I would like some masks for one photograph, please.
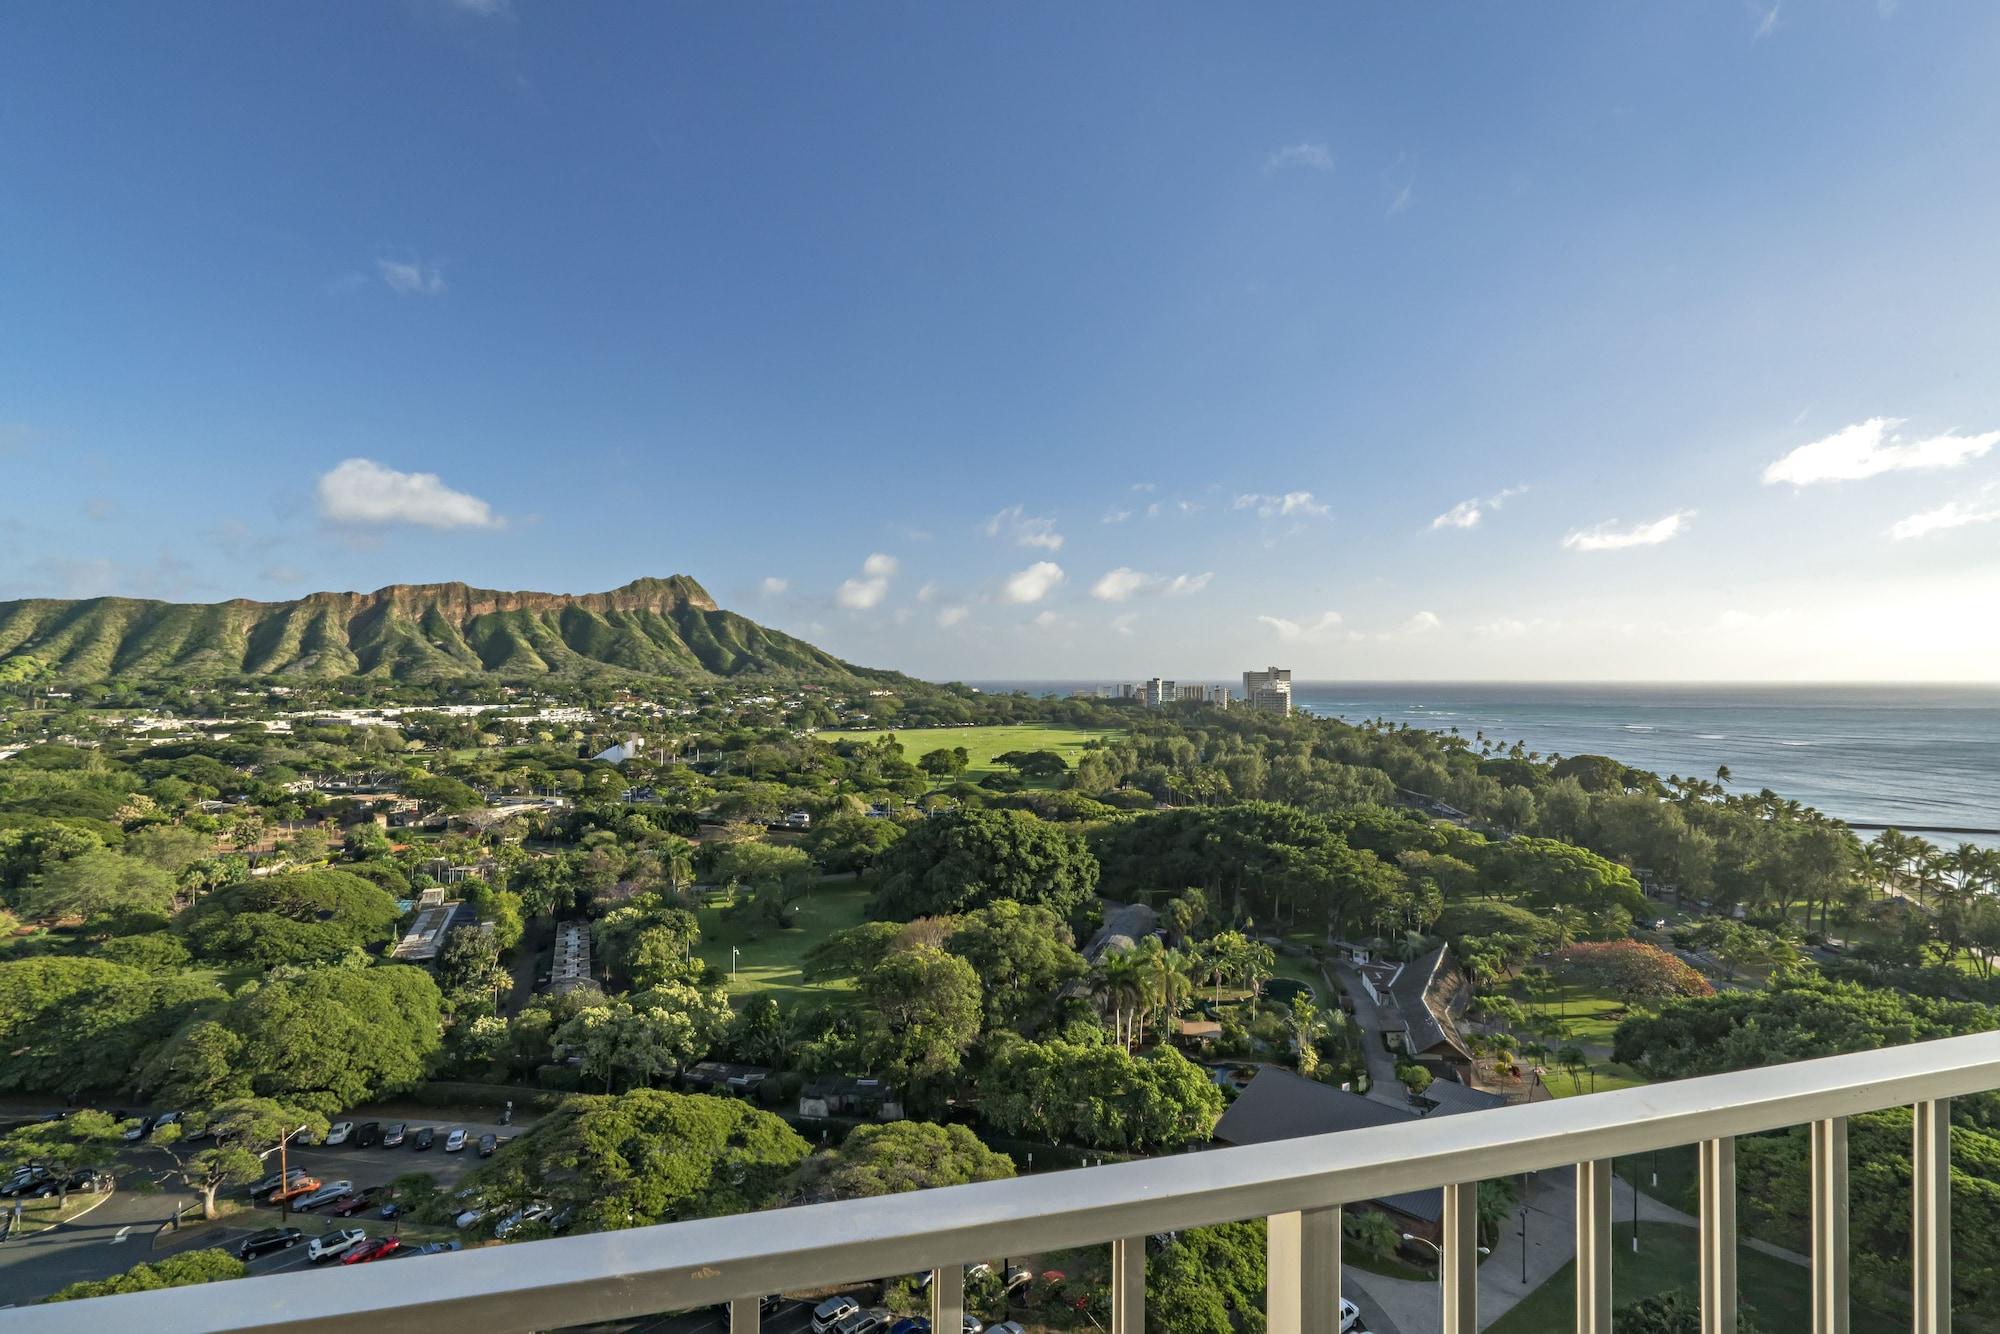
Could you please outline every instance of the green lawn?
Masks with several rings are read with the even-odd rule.
[[[1553,1065],[1545,1066],[1543,1080],[1551,1094],[1558,1098],[1611,1091],[1643,1085],[1649,1082],[1643,1075],[1627,1066],[1608,1061],[1592,1063],[1576,1077]]]
[[[1613,1265],[1614,1304],[1619,1305],[1678,1288],[1698,1293],[1698,1234],[1694,1228],[1670,1224],[1642,1223],[1637,1255],[1630,1250],[1631,1224],[1621,1220],[1615,1231]],[[1776,1332],[1809,1329],[1812,1320],[1808,1269],[1744,1247],[1737,1254],[1740,1300],[1756,1310],[1762,1329]],[[1540,1334],[1573,1326],[1575,1278],[1573,1261],[1489,1328],[1488,1334]],[[1854,1312],[1854,1329],[1891,1329],[1899,1326],[1856,1305]]]
[[[965,747],[970,762],[964,778],[975,783],[986,774],[1003,771],[994,758],[1010,751],[1052,750],[1073,766],[1090,740],[1110,741],[1122,735],[1118,730],[1089,730],[1032,724],[992,726],[889,729],[901,745],[906,758],[913,763],[929,750]],[[885,734],[882,730],[865,731],[824,731],[819,736],[830,743],[845,740],[870,740]]]
[[[797,927],[779,930],[763,922],[724,922],[719,906],[698,909],[701,940],[697,954],[727,975],[731,967],[731,948],[736,947],[735,978],[728,985],[732,1000],[768,994],[783,1002],[836,1002],[851,999],[852,979],[807,982],[800,973],[805,952],[832,932],[867,921],[866,907],[875,889],[867,882],[838,882],[817,884],[808,896],[795,901]]]

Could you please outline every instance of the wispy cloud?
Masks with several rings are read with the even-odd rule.
[[[1385,216],[1394,217],[1407,211],[1413,199],[1414,181],[1403,185],[1396,190],[1386,210]]]
[[[2000,497],[1995,496],[1995,487],[1989,486],[1980,491],[1977,497],[1969,500],[1953,500],[1933,509],[1908,516],[1892,525],[1887,531],[1892,540],[1905,541],[1956,528],[2000,521]]]
[[[503,522],[486,501],[446,486],[437,474],[403,472],[366,458],[347,458],[317,479],[316,490],[321,516],[335,523],[361,525],[413,524],[439,529],[501,527]]]
[[[955,626],[966,620],[969,615],[969,608],[962,606],[951,606],[940,609],[936,617],[936,622],[939,627],[948,628]]]
[[[1529,488],[1525,485],[1507,488],[1489,497],[1464,500],[1433,519],[1430,526],[1433,530],[1450,528],[1469,529],[1477,526],[1485,513],[1499,510],[1505,502],[1526,492]]]
[[[1010,576],[1002,587],[1001,601],[1011,604],[1027,604],[1040,601],[1065,581],[1065,573],[1055,562],[1040,561]]]
[[[766,576],[761,582],[761,591],[766,597],[782,595],[787,592],[791,586],[789,580],[776,576]]]
[[[1343,617],[1336,611],[1328,610],[1311,620],[1303,622],[1270,615],[1257,615],[1257,621],[1271,629],[1283,643],[1306,643],[1319,642],[1331,636],[1342,625]]]
[[[1133,628],[1139,619],[1137,613],[1128,612],[1115,615],[1110,622],[1110,628],[1116,633],[1122,636],[1129,637],[1133,634]]]
[[[1125,522],[1131,518],[1133,512],[1129,509],[1113,506],[1107,510],[1101,521],[1105,524],[1116,524]]]
[[[1967,436],[1949,432],[1905,441],[1900,432],[1906,419],[1873,418],[1799,447],[1769,465],[1762,474],[1764,483],[1804,486],[1822,482],[1860,480],[1895,471],[1950,469],[1987,455],[2000,440],[2000,430]]]
[[[987,537],[1008,539],[1018,546],[1057,551],[1063,546],[1064,538],[1054,530],[1055,521],[1051,518],[1028,516],[1021,505],[1014,505],[1000,511],[986,521],[982,529]]]
[[[835,603],[844,609],[860,611],[871,610],[880,604],[887,595],[892,577],[898,572],[899,564],[896,558],[884,553],[873,553],[864,561],[861,575],[843,581],[835,591]]]
[[[510,0],[445,0],[449,9],[483,18],[499,17],[510,13]]]
[[[1290,169],[1304,169],[1321,172],[1332,172],[1335,165],[1329,146],[1323,143],[1302,142],[1272,151],[1267,157],[1264,168],[1265,174],[1272,174]]]
[[[1232,508],[1239,510],[1254,510],[1258,517],[1267,519],[1292,516],[1307,517],[1324,517],[1330,512],[1330,506],[1316,501],[1311,491],[1291,491],[1282,495],[1244,494],[1236,497]]]
[[[1750,11],[1758,20],[1753,36],[1753,41],[1762,40],[1772,35],[1779,24],[1781,0],[1774,0],[1768,9],[1753,3],[1749,5]]]
[[[383,282],[394,292],[404,295],[439,296],[448,290],[441,272],[434,267],[427,267],[417,262],[404,262],[378,258],[376,262],[377,271]]]
[[[1213,577],[1213,572],[1169,576],[1149,574],[1129,567],[1119,567],[1106,573],[1092,587],[1092,596],[1103,601],[1122,602],[1143,594],[1159,593],[1169,596],[1184,596],[1200,592],[1207,587]]]
[[[1689,529],[1695,511],[1689,510],[1674,513],[1653,521],[1622,528],[1612,521],[1588,529],[1571,531],[1562,541],[1563,548],[1579,551],[1606,551],[1661,544],[1678,536]]]

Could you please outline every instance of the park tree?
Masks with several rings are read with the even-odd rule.
[[[837,1149],[821,1151],[800,1165],[791,1192],[801,1202],[850,1199],[1013,1177],[1015,1171],[1012,1159],[987,1147],[967,1126],[907,1121],[856,1127]]]
[[[160,975],[98,959],[49,956],[0,962],[0,1089],[76,1095],[91,1089],[110,1089],[126,1084],[151,1052],[203,1009],[219,1006],[225,998],[213,981],[185,974]]]
[[[225,1187],[252,1184],[266,1173],[264,1157],[282,1141],[303,1130],[315,1140],[324,1136],[328,1123],[325,1114],[285,1105],[267,1098],[243,1098],[227,1101],[207,1110],[189,1113],[179,1122],[157,1130],[148,1141],[150,1149],[166,1155],[173,1164],[169,1175],[200,1197],[204,1220],[217,1218],[216,1195]]]
[[[115,1161],[124,1144],[124,1124],[105,1111],[83,1108],[57,1120],[33,1122],[19,1127],[0,1140],[0,1162],[12,1165],[36,1164],[46,1167],[60,1183],[59,1190],[66,1198],[69,1176],[87,1169],[104,1167]]]
[[[971,964],[934,946],[920,946],[891,954],[860,977],[860,987],[876,1019],[869,1040],[870,1051],[883,1068],[910,1082],[930,1079],[956,1071],[964,1052],[979,1034],[983,1010],[980,981]]]
[[[433,969],[440,989],[455,1008],[469,1004],[491,1003],[498,992],[512,986],[512,977],[500,962],[498,946],[493,933],[474,927],[460,927],[450,930],[439,950]]]
[[[905,826],[893,819],[871,817],[851,811],[840,811],[816,823],[808,844],[813,858],[821,869],[828,872],[860,872],[868,869],[903,836]]]
[[[417,802],[426,813],[456,813],[477,809],[484,804],[479,792],[459,780],[414,770],[402,780],[401,793],[405,798]]]
[[[783,1120],[736,1099],[641,1089],[614,1096],[573,1096],[508,1145],[472,1178],[472,1185],[493,1205],[517,1207],[538,1200],[574,1209],[580,1230],[599,1230],[745,1212],[777,1204],[792,1173],[808,1154],[808,1145]]]
[[[701,938],[696,915],[657,894],[641,894],[606,914],[592,926],[593,946],[608,976],[641,988],[677,976],[684,976],[691,968],[693,950]],[[677,961],[681,971],[674,972]]]
[[[1261,1220],[1183,1230],[1146,1258],[1148,1328],[1163,1334],[1242,1334],[1241,1313],[1261,1311],[1266,1294],[1266,1224]]]
[[[918,768],[935,779],[951,778],[965,771],[969,764],[969,756],[964,746],[949,748],[940,748],[924,753],[917,761]]]
[[[970,963],[984,989],[987,1026],[993,1028],[1018,1029],[1028,1017],[1049,1007],[1069,982],[1086,972],[1086,964],[1074,947],[1073,936],[1066,922],[1047,906],[1002,900],[958,918],[945,947]]]
[[[610,1093],[622,1075],[628,1087],[644,1086],[706,1056],[728,1031],[732,1018],[724,991],[671,982],[584,1009],[555,1032],[555,1043],[581,1056],[584,1077],[602,1081]]]
[[[354,950],[384,942],[401,915],[394,899],[383,888],[360,876],[333,868],[251,878],[210,895],[176,921],[196,955],[216,962],[270,965],[332,961]]]
[[[176,890],[173,874],[151,862],[100,848],[54,862],[17,896],[17,907],[23,916],[37,920],[82,919],[87,926],[101,930],[123,921],[164,918],[174,902]]]
[[[1554,839],[1524,836],[1487,846],[1482,855],[1481,869],[1490,880],[1518,894],[1526,906],[1546,910],[1562,908],[1575,909],[1601,929],[1614,928],[1619,921],[1645,912],[1645,898],[1630,871],[1588,850]]]
[[[1169,1047],[1137,1058],[1115,1043],[1086,1044],[1054,1039],[1046,1042],[1010,1041],[999,1043],[981,1076],[982,1118],[1002,1133],[1115,1150],[1169,1149],[1207,1141],[1223,1108],[1223,1095],[1203,1070]]]
[[[203,1284],[240,1278],[248,1272],[244,1261],[218,1247],[187,1251],[138,1264],[120,1274],[104,1279],[81,1281],[67,1285],[44,1300],[58,1302]]]
[[[967,809],[936,816],[915,827],[881,859],[882,883],[875,905],[876,916],[900,918],[961,913],[1002,899],[1043,904],[1065,918],[1072,916],[1097,887],[1098,863],[1079,834],[1067,827],[1046,822],[1024,812]]]

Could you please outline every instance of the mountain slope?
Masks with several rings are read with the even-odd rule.
[[[485,590],[458,583],[389,586],[371,593],[315,593],[294,601],[265,603],[243,600],[199,605],[110,597],[81,600],[34,599],[0,603],[0,682],[36,676],[77,684],[117,677],[331,676],[357,675],[417,680],[486,673],[507,677],[613,675],[730,676],[759,673],[873,677],[889,675],[854,667],[802,641],[720,608],[693,578],[674,576],[667,579],[641,579],[608,593],[573,595]]]

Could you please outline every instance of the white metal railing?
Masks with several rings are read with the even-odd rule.
[[[1913,1106],[1913,1327],[1917,1334],[1949,1334],[1949,1098],[2000,1089],[2000,1031],[1400,1125],[901,1195],[525,1243],[342,1271],[282,1275],[0,1313],[3,1334],[81,1334],[85,1331],[336,1331],[373,1334],[538,1330],[732,1301],[731,1334],[756,1334],[760,1296],[933,1269],[934,1330],[955,1334],[968,1262],[1108,1242],[1113,1255],[1113,1334],[1143,1334],[1145,1239],[1149,1234],[1247,1218],[1270,1219],[1267,1311],[1272,1334],[1333,1334],[1339,1322],[1340,1206],[1403,1192],[1443,1188],[1445,1208],[1440,1264],[1445,1334],[1477,1332],[1477,1182],[1573,1165],[1577,1171],[1577,1334],[1609,1334],[1615,1264],[1611,1244],[1611,1158],[1692,1143],[1699,1146],[1701,1205],[1700,1281],[1705,1334],[1736,1334],[1734,1137],[1806,1123],[1812,1128],[1813,1334],[1848,1331],[1846,1118],[1896,1106]]]

